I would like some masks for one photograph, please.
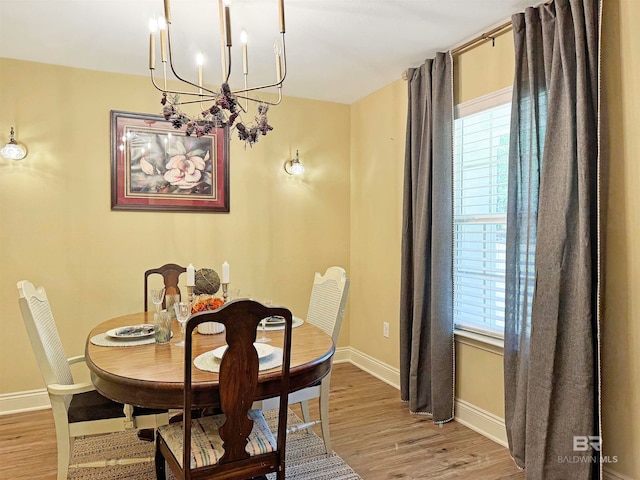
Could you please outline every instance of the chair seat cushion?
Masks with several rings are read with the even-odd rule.
[[[191,438],[191,469],[216,464],[223,455],[224,451],[218,429],[226,422],[225,414],[221,414],[192,420]],[[252,456],[276,451],[277,444],[274,436],[269,428],[261,410],[250,410],[248,416],[255,422],[245,450]],[[159,427],[158,431],[182,468],[183,457],[183,421]]]
[[[87,392],[73,395],[68,411],[68,417],[69,423],[73,423],[113,418],[125,417],[123,404],[113,401],[105,397],[95,390]],[[164,410],[160,410],[135,407],[133,416],[161,414],[167,412]]]

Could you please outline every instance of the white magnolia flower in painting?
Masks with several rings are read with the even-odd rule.
[[[189,189],[194,187],[201,181],[202,173],[205,169],[206,163],[210,158],[208,150],[203,158],[195,153],[202,153],[198,151],[187,152],[182,142],[178,140],[176,143],[176,148],[177,154],[171,157],[169,161],[166,165],[166,171],[164,175],[165,180],[173,185],[183,189]]]
[[[154,174],[154,166],[143,157],[140,161],[140,165],[142,170],[145,174],[150,175]]]

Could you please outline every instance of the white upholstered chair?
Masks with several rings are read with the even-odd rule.
[[[152,428],[168,423],[168,415],[166,411],[143,409],[113,402],[99,394],[90,382],[84,383],[74,383],[70,365],[75,363],[84,362],[84,356],[67,358],[62,345],[45,291],[42,287],[36,289],[33,284],[27,281],[20,281],[17,285],[19,293],[19,303],[23,319],[37,362],[46,385],[53,412],[57,439],[58,461],[57,480],[66,480],[74,439],[80,436],[110,433],[131,429]],[[153,458],[119,459],[108,463],[134,463],[153,460]],[[106,461],[73,465],[75,467],[102,466],[108,464]]]
[[[313,283],[306,321],[320,328],[333,338],[334,343],[337,343],[341,327],[348,295],[350,281],[347,277],[344,268],[333,266],[328,268],[324,275],[316,272]],[[289,404],[300,403],[303,416],[303,424],[288,428],[289,432],[306,429],[310,432],[314,425],[321,424],[322,433],[326,454],[332,452],[329,424],[329,397],[331,370],[319,384],[289,394]],[[317,398],[319,402],[320,420],[311,420],[308,402]],[[277,408],[277,398],[263,401],[262,408],[266,410]]]

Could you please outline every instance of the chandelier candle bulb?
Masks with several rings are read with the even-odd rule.
[[[220,283],[226,284],[224,283],[228,284],[229,283],[230,275],[230,270],[229,263],[225,261],[222,265],[222,282]]]

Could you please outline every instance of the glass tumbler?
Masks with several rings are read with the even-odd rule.
[[[165,303],[167,312],[168,312],[172,319],[176,319],[176,315],[174,307],[174,304],[180,302],[180,295],[178,294],[166,294],[165,297]]]
[[[171,317],[167,311],[168,310],[163,310],[154,314],[154,324],[155,330],[154,334],[155,342],[158,344],[166,344],[170,342],[171,336]]]

